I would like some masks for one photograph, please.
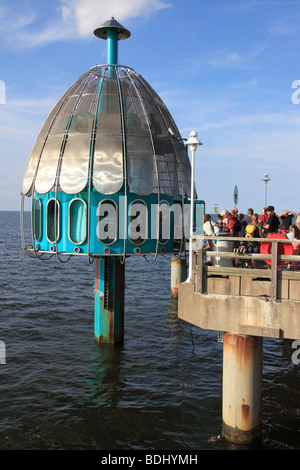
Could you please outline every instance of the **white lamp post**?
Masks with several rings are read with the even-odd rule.
[[[265,207],[267,207],[267,184],[269,180],[270,182],[270,180],[267,173],[265,173],[264,176],[265,177],[261,180],[264,181],[265,185]]]
[[[192,154],[191,177],[191,199],[190,216],[190,220],[189,253],[189,274],[187,282],[192,282],[192,242],[194,211],[194,172],[195,152],[198,146],[203,145],[198,139],[196,130],[190,133],[190,137],[185,143],[185,145],[189,146]]]

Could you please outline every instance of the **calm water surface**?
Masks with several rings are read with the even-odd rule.
[[[28,258],[22,251],[20,237],[18,212],[0,212],[0,309],[0,340],[6,343],[6,364],[0,364],[0,449],[179,450],[240,449],[220,438],[222,423],[222,343],[218,342],[217,333],[191,327],[177,318],[177,302],[170,298],[170,263],[162,259],[151,265],[139,258],[126,260],[125,341],[123,346],[96,345],[93,334],[94,297],[93,293],[95,266],[88,263],[85,257],[73,259],[63,265],[55,258],[48,262]],[[249,447],[255,449],[300,449],[299,421],[300,417],[300,366],[292,363],[292,340],[264,340],[263,373],[263,437],[261,445]]]

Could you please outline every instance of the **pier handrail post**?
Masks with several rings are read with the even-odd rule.
[[[202,293],[203,291],[203,254],[204,256],[203,244],[202,247],[198,250],[197,255],[197,264],[196,283],[196,291]]]
[[[197,259],[196,250],[192,248],[194,247],[192,245],[191,247],[191,267],[192,267],[191,271],[192,273],[195,269],[196,271]],[[195,240],[191,238],[190,240],[191,246]]]
[[[272,243],[272,262],[271,283],[271,299],[276,301],[277,297],[277,281],[278,253],[278,244],[275,240]]]

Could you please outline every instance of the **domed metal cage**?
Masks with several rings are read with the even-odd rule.
[[[27,254],[42,257],[45,253],[84,254],[91,256],[108,255],[124,256],[137,254],[181,252],[183,244],[185,203],[190,195],[191,169],[187,151],[176,125],[164,103],[146,80],[129,67],[109,64],[95,66],[81,76],[65,93],[48,116],[37,138],[26,169],[21,192],[21,218],[23,249]],[[32,197],[32,231],[30,244],[25,241],[23,212],[25,196]],[[94,33],[101,37],[101,28]]]
[[[128,67],[99,65],[82,75],[69,89],[58,102],[47,119],[36,141],[29,160],[23,182],[22,195],[28,195],[33,190],[41,194],[57,189],[71,195],[81,192],[88,186],[92,186],[100,193],[107,195],[116,193],[122,189],[127,178],[129,191],[141,195],[160,193],[170,196],[190,195],[190,165],[186,150],[181,140],[174,139],[169,128],[181,139],[176,126],[164,103],[145,80]]]

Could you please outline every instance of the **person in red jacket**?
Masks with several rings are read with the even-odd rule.
[[[260,217],[259,218],[259,223],[263,223],[266,222],[266,221],[268,217],[267,212],[267,208],[265,207],[263,208],[262,209],[262,213]]]
[[[233,237],[238,237],[239,233],[239,222],[236,215],[237,213],[237,209],[233,209],[230,211],[230,215],[228,216],[226,228],[226,232],[230,232],[231,233]]]
[[[260,237],[264,237],[264,231],[263,226],[264,224],[267,220],[268,216],[267,212],[267,208],[265,207],[263,208],[262,209],[262,213],[260,217],[259,218],[259,233]]]

